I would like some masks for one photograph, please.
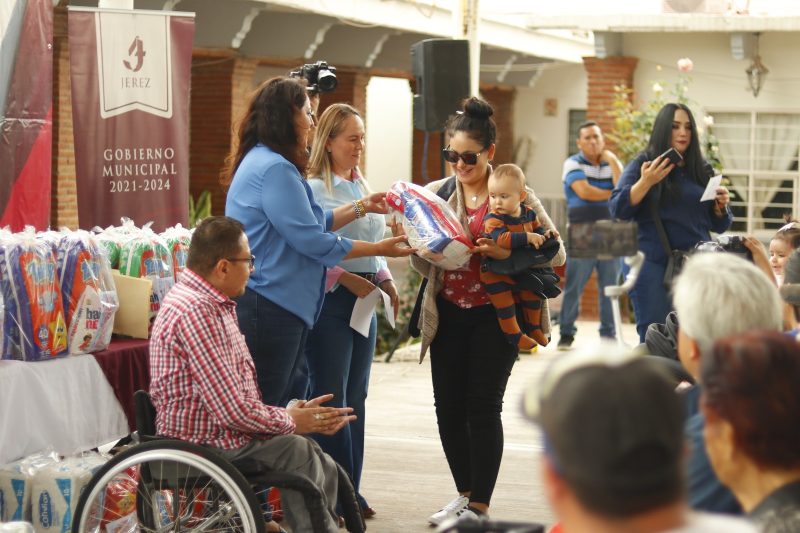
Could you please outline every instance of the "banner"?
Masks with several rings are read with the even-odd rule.
[[[2,0],[0,10],[0,227],[10,226],[13,231],[22,230],[25,225],[31,225],[40,231],[48,228],[50,219],[52,156],[52,73],[53,13],[52,0]]]
[[[119,225],[121,217],[129,217],[139,225],[153,220],[153,230],[160,231],[177,223],[187,226],[189,190],[189,97],[194,19],[194,14],[133,10],[115,10],[69,7],[68,27],[79,226],[85,229],[97,226]]]

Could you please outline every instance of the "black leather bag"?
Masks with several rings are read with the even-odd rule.
[[[663,247],[668,259],[663,282],[664,286],[670,290],[675,279],[680,273],[691,252],[676,249],[672,249],[660,218],[656,204],[655,197],[650,202],[650,211],[653,219]]]

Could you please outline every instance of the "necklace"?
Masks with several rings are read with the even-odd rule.
[[[477,203],[478,197],[478,195],[474,195],[470,197],[473,203]]]

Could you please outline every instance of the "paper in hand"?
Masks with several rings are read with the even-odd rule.
[[[389,295],[377,287],[370,293],[362,298],[357,298],[351,315],[350,326],[364,337],[368,337],[371,320],[373,311],[379,299],[383,299],[386,317],[390,325],[395,329],[394,312]]]
[[[723,176],[719,175],[710,178],[705,190],[703,194],[700,199],[700,202],[706,202],[704,201],[714,200],[716,196],[716,189],[720,187]]]

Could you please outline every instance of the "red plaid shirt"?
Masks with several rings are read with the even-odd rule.
[[[178,283],[170,290],[161,306],[153,327],[150,343],[151,396],[157,411],[157,433],[161,435],[224,449],[240,448],[254,438],[266,438],[294,432],[295,424],[285,409],[262,404],[253,361],[239,328],[235,310],[236,304],[193,271],[185,268]]]

